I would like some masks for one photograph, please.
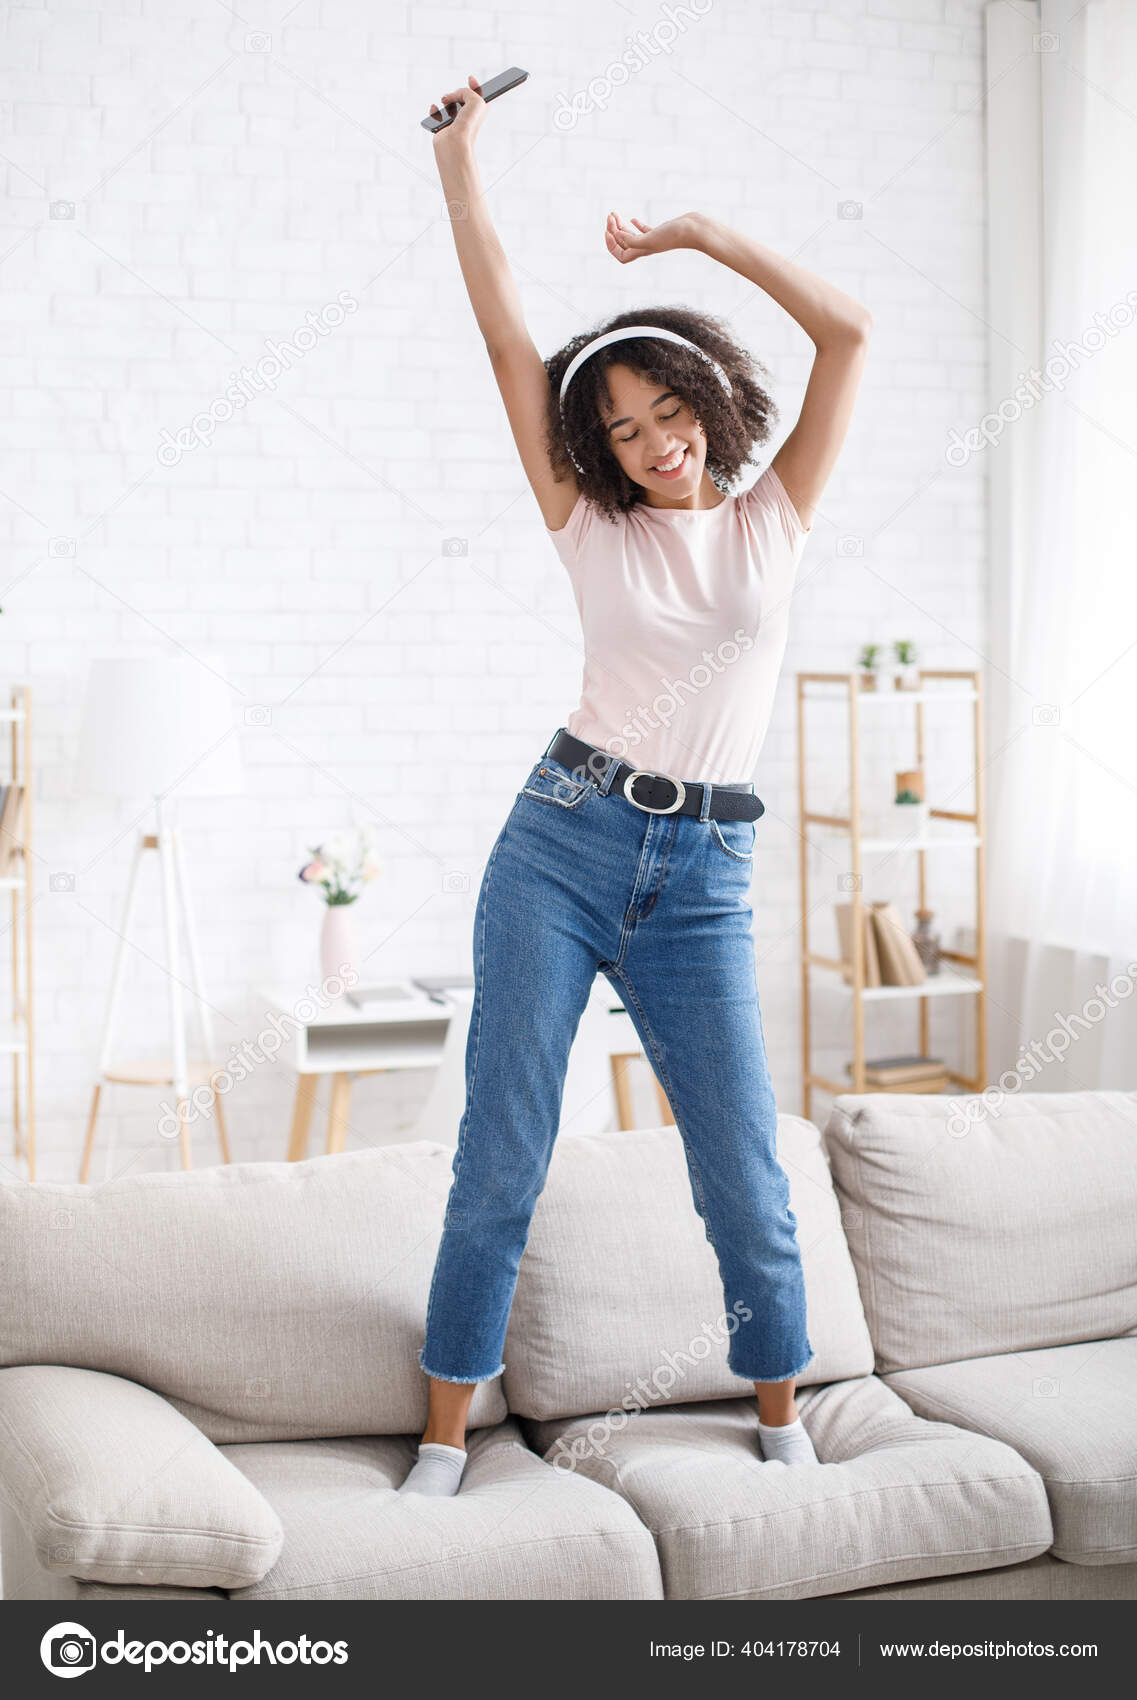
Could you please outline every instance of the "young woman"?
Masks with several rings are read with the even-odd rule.
[[[800,417],[764,474],[741,496],[725,492],[767,434],[775,411],[753,360],[712,317],[673,307],[623,313],[543,361],[528,334],[512,277],[486,207],[473,147],[487,108],[475,79],[442,99],[462,109],[433,142],[463,276],[523,465],[553,544],[570,574],[586,640],[582,700],[530,771],[488,859],[474,919],[475,990],[466,1056],[466,1099],[419,1362],[430,1381],[429,1422],[403,1491],[443,1496],[457,1492],[465,1460],[466,1417],[477,1383],[497,1377],[521,1257],[555,1142],[569,1049],[598,971],[618,990],[671,1103],[686,1154],[694,1202],[718,1259],[727,1315],[740,1320],[730,1339],[728,1366],[756,1388],[759,1453],[792,1464],[817,1462],[794,1401],[795,1381],[811,1360],[796,1222],[776,1148],[776,1112],[762,1033],[748,898],[759,801],[752,784],[783,655],[794,572],[818,502],[846,434],[865,358],[871,316],[849,296],[710,217],[692,212],[653,228],[609,214],[604,240],[621,265],[684,246],[702,251],[762,289],[801,325],[816,349]]]

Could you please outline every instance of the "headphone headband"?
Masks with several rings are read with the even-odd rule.
[[[562,406],[569,384],[585,360],[604,347],[634,337],[648,337],[668,341],[693,350],[709,364],[728,396],[732,394],[732,386],[722,366],[696,343],[671,330],[649,325],[632,325],[609,331],[593,339],[574,356],[562,377],[558,399]]]

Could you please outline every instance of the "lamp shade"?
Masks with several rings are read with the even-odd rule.
[[[205,662],[180,653],[144,658],[93,660],[90,668],[81,734],[77,786],[83,793],[124,797],[236,795],[244,789],[239,747],[233,720],[233,691]]]

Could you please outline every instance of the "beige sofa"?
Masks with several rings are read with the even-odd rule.
[[[798,1403],[821,1466],[791,1469],[759,1458],[752,1391],[729,1372],[716,1259],[694,1210],[680,1136],[672,1127],[561,1140],[526,1250],[499,1380],[478,1388],[463,1489],[448,1502],[397,1495],[425,1416],[425,1384],[416,1361],[453,1152],[424,1142],[313,1159],[128,1176],[99,1186],[0,1184],[0,1551],[8,1599],[1137,1598],[1137,1094],[1022,1096],[963,1124],[946,1099],[880,1096],[840,1099],[825,1131],[784,1115],[778,1131],[803,1253],[814,1358],[799,1382]]]

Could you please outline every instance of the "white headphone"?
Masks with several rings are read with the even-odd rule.
[[[562,378],[559,393],[559,406],[563,417],[564,398],[570,383],[585,360],[600,349],[626,339],[641,336],[664,340],[693,350],[710,366],[728,396],[732,395],[732,386],[726,373],[719,363],[696,343],[671,330],[649,325],[632,325],[609,331],[595,338],[578,351],[569,364]],[[570,449],[569,453],[579,472],[583,470]]]

